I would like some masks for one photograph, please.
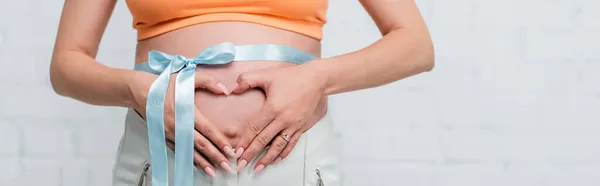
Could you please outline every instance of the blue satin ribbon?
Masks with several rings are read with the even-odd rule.
[[[155,50],[150,51],[148,55],[148,62],[137,64],[134,69],[160,75],[152,84],[148,94],[146,108],[150,155],[150,160],[152,167],[152,186],[168,186],[168,169],[166,140],[164,128],[164,103],[170,78],[170,74],[177,73],[175,88],[175,147],[174,186],[193,186],[193,160],[194,146],[193,142],[194,126],[194,112],[195,70],[197,65],[220,65],[229,63],[233,61],[248,61],[263,60],[289,62],[297,64],[301,64],[318,58],[310,54],[289,46],[265,44],[236,46],[230,43],[222,43],[210,47],[201,52],[198,56],[189,59],[183,56],[166,54]]]

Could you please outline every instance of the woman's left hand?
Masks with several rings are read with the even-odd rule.
[[[316,123],[309,123],[308,120],[314,114],[319,102],[324,96],[325,78],[316,71],[305,64],[291,67],[253,71],[241,74],[237,81],[238,85],[233,91],[233,93],[241,93],[252,88],[262,88],[266,94],[266,101],[259,114],[248,123],[247,129],[243,132],[240,140],[237,145],[236,154],[242,153],[238,160],[237,171],[241,170],[269,144],[270,146],[265,154],[256,164],[254,168],[255,174],[261,171],[268,165],[272,163],[276,163],[288,155],[302,134]]]

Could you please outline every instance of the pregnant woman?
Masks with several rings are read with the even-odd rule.
[[[117,0],[65,0],[50,69],[53,88],[58,94],[95,105],[129,107],[125,125],[125,130],[119,146],[113,176],[113,185],[147,185],[162,186],[221,185],[260,186],[341,185],[337,136],[327,110],[327,96],[340,93],[379,86],[433,69],[433,46],[426,26],[413,0],[362,0],[361,3],[377,25],[383,36],[380,40],[360,50],[329,58],[320,58],[321,51],[322,27],[326,22],[327,0],[125,0],[133,18],[133,26],[137,31],[137,43],[135,63],[132,70],[107,67],[95,60],[101,38]]]

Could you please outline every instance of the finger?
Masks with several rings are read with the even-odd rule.
[[[174,152],[175,150],[175,145],[173,141],[167,139],[166,146]],[[194,168],[197,172],[197,167],[198,165],[201,161],[201,159],[196,160],[195,158],[194,161]],[[207,162],[203,164],[204,167],[208,166],[211,168],[207,170],[212,170],[212,165],[205,160],[203,160]],[[203,169],[207,174],[211,172],[207,172],[206,169],[206,168]],[[196,150],[195,153],[198,153]],[[211,173],[214,174],[214,171]]]
[[[302,131],[296,131],[292,136],[286,146],[273,163],[274,164],[278,163],[280,161],[288,156],[297,143],[299,139],[303,133]]]
[[[245,150],[240,158],[239,157],[240,161],[249,161],[253,159],[265,148],[282,129],[283,127],[283,121],[279,119],[276,119],[270,124],[260,133],[254,138],[246,150]],[[245,167],[242,167],[238,169],[242,169]],[[255,171],[256,173],[256,168]]]
[[[220,82],[216,79],[210,76],[198,74],[196,74],[195,77],[195,87],[198,88],[203,88],[208,90],[215,94],[224,94],[229,95],[230,91],[226,88],[224,84]]]
[[[175,149],[175,145],[174,142],[168,139],[167,138],[166,143],[167,147],[173,151],[174,153]]]
[[[264,128],[272,121],[275,116],[275,113],[271,107],[265,104],[262,108],[258,115],[254,117],[248,125],[246,129],[242,133],[236,147],[236,157],[239,158],[244,151],[256,136],[261,133]]]
[[[282,131],[276,136],[275,136],[266,152],[262,158],[256,163],[255,171],[255,175],[256,174],[261,171],[267,166],[271,164],[280,154],[286,147],[288,145],[288,141],[286,140],[290,140],[290,137],[298,130],[294,130],[289,128]]]
[[[219,132],[217,128],[205,117],[202,115],[198,109],[195,109],[195,113],[194,117],[195,121],[195,129],[201,133],[199,134],[201,134],[208,139],[218,147],[228,156],[231,157],[235,157],[235,154],[232,147],[227,139],[224,135],[223,133]]]
[[[212,177],[215,177],[215,173],[214,168],[208,160],[204,157],[197,151],[194,151],[194,160],[195,164],[199,165],[206,174]]]
[[[231,170],[230,164],[223,154],[207,139],[199,133],[198,132],[194,132],[194,140],[195,140],[194,144],[197,150],[208,158],[215,162],[217,162],[221,167],[222,168],[228,172],[232,171]]]
[[[167,140],[168,141],[174,141],[175,137],[174,139],[174,134],[168,130],[167,130],[165,126],[165,137]]]
[[[260,80],[260,73],[243,73],[238,76],[237,83],[238,84],[235,89],[232,90],[232,93],[236,93],[237,94],[242,93],[249,89],[259,87],[264,88],[264,86]]]

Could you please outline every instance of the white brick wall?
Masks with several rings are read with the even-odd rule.
[[[431,72],[378,88],[334,96],[331,109],[338,127],[343,133],[346,168],[344,182],[350,186],[368,185],[457,186],[600,186],[600,33],[600,1],[592,0],[416,0],[431,29],[436,48],[437,67]],[[111,107],[95,107],[57,96],[51,90],[48,79],[48,64],[63,1],[47,0],[0,0],[0,63],[5,66],[0,71],[0,186],[48,185],[53,186],[105,186],[110,184],[110,171],[124,119],[124,109]],[[324,56],[332,56],[360,48],[379,38],[378,31],[357,1],[330,0],[329,23],[325,26]],[[103,41],[98,60],[113,67],[130,68],[134,57],[135,33],[131,26],[131,17],[120,0]]]

